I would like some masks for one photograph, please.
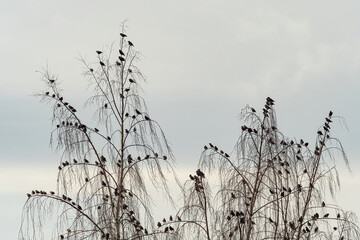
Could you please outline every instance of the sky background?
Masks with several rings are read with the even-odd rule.
[[[79,111],[90,92],[87,87],[87,81],[80,75],[85,68],[77,58],[81,55],[90,62],[96,62],[95,50],[105,50],[114,42],[118,41],[122,22],[126,19],[128,37],[143,56],[139,66],[147,79],[147,83],[143,85],[144,95],[152,118],[158,120],[172,145],[176,160],[176,169],[181,178],[197,170],[197,164],[203,145],[209,142],[215,143],[226,151],[231,152],[240,133],[239,112],[248,104],[258,109],[262,108],[266,97],[270,96],[275,100],[279,128],[286,136],[298,139],[303,138],[313,143],[318,129],[330,109],[338,116],[344,117],[347,125],[335,122],[332,133],[342,141],[348,155],[353,173],[348,173],[340,161],[338,166],[342,181],[342,189],[337,198],[339,205],[360,215],[360,208],[358,204],[360,180],[360,113],[359,109],[360,97],[360,5],[360,1],[233,1],[112,1],[50,1],[28,0],[10,1],[0,0],[0,214],[0,239],[16,239],[20,225],[22,207],[26,199],[26,193],[34,189],[55,189],[59,155],[49,148],[51,109],[31,95],[44,89],[38,72],[48,65],[50,71],[58,75],[67,97]]]

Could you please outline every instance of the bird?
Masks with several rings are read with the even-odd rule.
[[[129,81],[131,83],[135,83],[135,80],[134,80],[130,78]]]
[[[161,223],[159,221],[157,224],[158,227],[161,227]]]
[[[142,114],[139,110],[135,109],[136,114],[141,115]]]
[[[123,56],[125,55],[123,51],[120,49],[119,50],[119,54]]]
[[[145,116],[145,120],[149,120],[148,121],[151,119],[147,116]]]
[[[180,217],[178,215],[177,217],[177,221],[182,221]]]
[[[108,106],[108,104],[106,102],[104,105],[104,108],[107,108]]]
[[[167,156],[163,156],[163,159],[166,160],[167,160]]]
[[[225,157],[229,158],[231,156],[229,154],[225,153]]]
[[[326,205],[324,201],[322,203],[322,207],[325,207]]]
[[[205,178],[205,175],[199,168],[196,172],[197,175],[202,178]]]
[[[31,194],[27,193],[27,197],[30,198],[31,196]]]
[[[329,113],[329,117],[332,117],[333,113],[331,110]]]
[[[129,46],[133,47],[134,46],[132,42],[130,41],[128,41]]]
[[[125,62],[125,58],[124,58],[120,56],[119,57],[118,56],[119,60],[123,62],[124,60]]]
[[[251,108],[251,111],[254,113],[257,111],[253,108]]]
[[[105,66],[105,64],[101,61],[99,62],[101,66]]]
[[[91,68],[89,69],[90,71],[91,72],[95,71]]]
[[[98,55],[102,54],[102,51],[97,50],[96,52]]]
[[[329,213],[326,213],[323,217],[323,218],[327,218],[329,215]]]
[[[125,37],[127,37],[127,35],[123,33],[120,33],[120,36],[124,38]]]
[[[337,219],[339,219],[341,217],[339,213],[337,215]]]
[[[49,95],[49,92],[45,92],[45,95]]]

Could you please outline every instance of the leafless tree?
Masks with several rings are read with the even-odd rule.
[[[52,104],[53,112],[53,122],[56,127],[52,133],[51,144],[63,153],[60,163],[56,191],[33,190],[29,194],[23,210],[22,226],[19,235],[19,239],[50,239],[44,236],[42,229],[50,214],[55,216],[55,227],[52,233],[51,239],[110,239],[114,240],[127,239],[158,239],[168,235],[163,228],[157,227],[151,211],[152,201],[148,187],[154,187],[165,194],[168,200],[172,201],[165,176],[166,171],[172,172],[173,155],[163,132],[158,123],[149,114],[144,99],[139,95],[140,83],[145,79],[136,65],[139,54],[134,48],[134,44],[128,40],[126,34],[121,33],[118,47],[115,56],[112,56],[114,45],[110,48],[109,55],[96,50],[97,63],[89,64],[81,58],[86,68],[84,75],[89,81],[93,94],[86,104],[96,109],[94,116],[96,121],[81,118],[78,110],[63,96],[58,79],[45,70],[42,75],[47,88],[46,92],[39,94],[45,102]]]
[[[356,217],[353,213],[344,211],[338,205],[325,203],[324,194],[327,188],[333,197],[340,186],[339,179],[335,164],[336,152],[340,154],[345,163],[349,167],[348,161],[343,148],[339,140],[331,136],[330,131],[334,117],[331,111],[325,119],[324,123],[317,132],[315,146],[311,146],[303,140],[298,141],[287,138],[278,130],[273,99],[267,98],[262,113],[258,114],[254,108],[246,107],[241,114],[242,118],[246,125],[242,126],[242,133],[235,147],[235,156],[231,156],[212,143],[205,146],[199,164],[199,168],[184,185],[184,205],[178,213],[182,218],[176,229],[184,238],[193,239],[285,239],[360,239],[360,233]],[[205,174],[217,172],[219,188],[210,187]]]

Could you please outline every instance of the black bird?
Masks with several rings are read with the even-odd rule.
[[[96,53],[100,55],[101,53],[102,55],[102,51],[98,51],[100,50],[96,51]]]
[[[94,128],[95,132],[99,132],[100,131],[96,128]]]
[[[340,218],[340,214],[338,212],[337,217],[338,220]]]
[[[89,69],[90,71],[91,72],[95,71],[91,68]]]
[[[134,80],[130,78],[129,81],[131,83],[135,83],[135,80]]]
[[[333,113],[331,110],[329,113],[329,117],[332,117]]]
[[[166,234],[169,230],[169,228],[167,226],[164,231]]]
[[[329,215],[329,213],[326,213],[323,217],[323,218],[327,218]]]
[[[127,37],[127,35],[123,33],[120,33],[120,36],[124,38],[125,37]]]
[[[125,62],[125,58],[124,58],[120,56],[119,57],[118,56],[119,60],[123,62],[124,60]]]
[[[136,114],[141,115],[142,114],[139,110],[135,109]]]
[[[235,199],[236,197],[234,193],[231,193],[231,198]]]
[[[326,205],[324,201],[322,203],[322,207],[325,207]]]
[[[321,131],[317,131],[318,136],[319,135],[323,135]]]
[[[204,149],[205,150],[209,149],[208,148],[205,144]]]
[[[167,156],[163,156],[163,159],[166,160],[167,160]]]
[[[149,120],[148,121],[151,119],[147,116],[145,116],[145,120]]]
[[[27,197],[30,198],[31,196],[31,194],[27,193]]]
[[[170,215],[169,220],[172,221],[173,221],[173,219],[172,215]]]
[[[129,46],[133,47],[134,46],[132,42],[130,41],[128,41]]]
[[[197,175],[202,178],[205,178],[205,175],[199,168],[196,172]]]
[[[121,50],[119,50],[119,54],[123,56],[125,55],[123,51]]]
[[[162,221],[165,223],[166,221],[166,219],[164,217]]]
[[[171,226],[169,226],[169,230],[172,231],[174,231],[174,228]]]
[[[257,111],[253,108],[251,108],[251,111],[254,113]]]
[[[180,221],[182,221],[180,217],[178,216],[177,215],[177,220]]]
[[[229,154],[225,153],[225,157],[229,158],[230,157]]]
[[[49,95],[49,92],[44,93],[47,95]]]
[[[105,64],[101,61],[100,60],[100,65],[103,66],[105,66]]]

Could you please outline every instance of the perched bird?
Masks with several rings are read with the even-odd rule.
[[[325,207],[326,205],[324,201],[322,203],[322,207]]]
[[[130,78],[129,81],[131,83],[135,83],[135,80],[134,80]]]
[[[230,157],[229,154],[225,153],[225,157],[229,158]]]
[[[144,119],[149,121],[151,119],[147,116],[143,117],[146,118]]]
[[[165,223],[166,221],[166,219],[164,217],[162,221]]]
[[[46,92],[45,95],[49,95],[49,92]]]
[[[119,50],[119,54],[123,56],[125,55],[123,51],[120,49]]]
[[[105,64],[101,61],[99,62],[101,66],[105,66]]]
[[[128,41],[129,46],[133,47],[134,46],[132,42],[130,41]]]
[[[339,213],[337,215],[337,219],[339,219],[341,217]]]
[[[182,221],[180,217],[178,215],[177,217],[177,221]]]
[[[135,109],[136,114],[141,115],[142,114],[139,110]]]
[[[173,221],[173,219],[172,215],[170,215],[169,220],[172,221]]]
[[[97,50],[96,52],[98,55],[102,54],[102,51]]]
[[[329,213],[326,213],[323,217],[323,218],[327,218],[329,215]]]
[[[253,108],[251,108],[251,111],[254,113],[257,111]]]
[[[333,113],[331,110],[329,113],[329,117],[332,117]]]
[[[123,33],[120,33],[120,36],[124,38],[125,37],[127,37],[127,35]]]
[[[202,178],[205,178],[205,175],[199,168],[196,172],[197,175]]]
[[[30,198],[31,196],[31,194],[27,193],[27,197]]]
[[[157,224],[158,227],[161,227],[161,223],[159,221]]]
[[[95,133],[96,132],[98,132],[100,131],[96,128],[94,128]]]
[[[119,58],[119,60],[123,62],[124,61],[126,61],[124,60],[126,59],[121,56],[117,57]]]

